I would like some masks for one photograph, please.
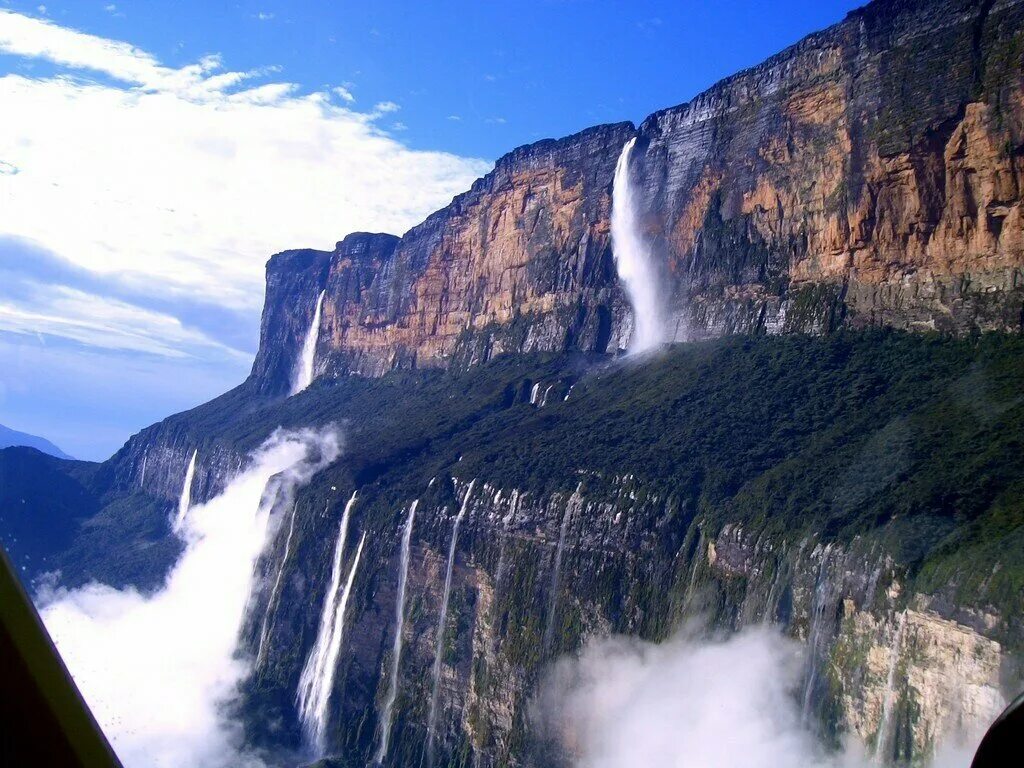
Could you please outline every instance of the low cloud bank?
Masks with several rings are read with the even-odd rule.
[[[57,590],[43,596],[42,617],[75,680],[122,761],[129,768],[156,766],[258,766],[257,758],[238,752],[238,727],[224,713],[250,669],[250,660],[237,654],[237,643],[249,599],[256,562],[278,521],[275,511],[289,507],[295,490],[340,455],[340,438],[336,430],[276,432],[253,454],[250,466],[230,483],[221,495],[190,510],[181,531],[187,547],[161,589],[149,596],[96,583],[77,590]]]
[[[855,768],[877,764],[859,744],[849,744],[841,753],[830,753],[808,729],[802,726],[797,695],[803,660],[803,647],[769,628],[754,628],[722,641],[700,640],[685,631],[659,645],[618,637],[591,642],[577,658],[561,660],[553,669],[542,690],[535,713],[547,737],[573,756],[571,764],[580,768]],[[969,766],[973,749],[949,746],[940,749],[933,767]]]

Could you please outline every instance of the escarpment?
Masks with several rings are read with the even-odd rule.
[[[1024,310],[1024,221],[1020,207],[1024,177],[1024,5],[1020,0],[915,2],[876,1],[764,62],[719,83],[685,104],[655,113],[641,123],[597,126],[572,136],[521,147],[500,159],[492,172],[401,238],[357,234],[345,239],[333,253],[294,251],[275,256],[268,265],[267,306],[254,376],[263,392],[281,393],[321,289],[326,293],[317,358],[318,375],[377,375],[395,368],[465,366],[504,352],[557,351],[614,352],[628,344],[632,312],[619,284],[609,237],[612,181],[617,158],[626,140],[637,138],[632,171],[643,229],[659,272],[671,340],[682,340],[734,333],[829,332],[841,327],[887,326],[958,333],[1020,329]]]

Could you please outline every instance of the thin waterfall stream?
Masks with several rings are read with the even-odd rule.
[[[413,525],[419,500],[415,500],[410,506],[402,537],[401,548],[399,578],[395,609],[396,626],[392,651],[388,693],[381,709],[380,728],[380,736],[374,763],[380,766],[384,762],[388,750],[394,705],[397,697],[400,663],[403,639],[405,596],[407,583]]]
[[[444,647],[444,641],[453,570],[459,527],[465,515],[475,483],[475,479],[469,483],[462,505],[454,521],[449,550],[445,580],[437,630],[434,664],[432,674],[432,690],[428,720],[428,741],[427,748],[428,764],[433,765],[437,712],[439,700],[439,687]]]

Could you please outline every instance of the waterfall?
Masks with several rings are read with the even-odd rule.
[[[308,656],[301,674],[297,695],[299,715],[305,730],[315,748],[321,751],[326,722],[327,705],[333,685],[334,669],[343,629],[344,611],[362,547],[362,540],[342,592],[341,587],[342,562],[347,538],[350,515],[357,493],[353,492],[344,509],[334,553],[330,583],[323,602],[317,639]]]
[[[569,522],[575,505],[582,501],[580,494],[583,483],[579,483],[576,490],[567,502],[560,529],[553,568],[546,625],[543,640],[543,649],[545,654],[549,651],[553,639],[554,619],[557,608],[558,591],[560,584],[560,574],[565,538]]]
[[[876,740],[874,758],[875,763],[881,765],[885,763],[885,753],[892,725],[895,690],[895,680],[900,652],[905,632],[907,617],[907,611],[903,611],[900,616],[898,624],[890,654],[890,662],[888,671],[878,735]]]
[[[530,400],[530,404],[532,405],[537,403],[539,392],[540,384],[539,382],[534,384],[531,390]]]
[[[554,385],[553,384],[548,386],[545,390],[540,402],[540,407],[544,407],[547,404],[548,396],[550,392]]]
[[[325,293],[323,289],[319,294],[316,304],[313,318],[305,338],[301,352],[297,362],[294,374],[291,395],[295,395],[305,389],[312,383],[314,376],[314,365],[321,321],[322,307]]]
[[[463,502],[454,522],[449,550],[445,580],[437,630],[431,699],[428,720],[428,764],[432,765],[441,669],[443,654],[443,650],[449,600],[458,533],[461,522],[466,512],[473,490],[475,479],[469,483]]]
[[[148,458],[148,449],[144,454],[144,455],[141,467],[140,477],[138,485],[139,485],[140,489],[144,486],[145,481]]]
[[[636,353],[650,350],[665,341],[665,324],[661,314],[656,272],[641,231],[634,191],[629,175],[630,158],[636,141],[635,136],[625,144],[618,160],[614,176],[611,221],[611,233],[613,253],[619,278],[623,283],[633,311],[634,325],[630,351]]]
[[[197,448],[191,456],[186,472],[179,501],[178,511],[174,526],[175,530],[179,529],[184,521],[191,505],[191,493],[196,464],[197,458]]]
[[[410,506],[402,537],[399,578],[395,609],[396,626],[392,652],[391,666],[388,692],[381,711],[380,739],[374,761],[377,765],[382,765],[386,757],[388,749],[393,709],[397,695],[398,679],[403,639],[404,617],[404,606],[410,556],[411,537],[415,515],[419,500],[415,500]]]
[[[701,559],[704,555],[704,541],[702,531],[699,531],[697,546],[692,559],[690,577],[683,601],[683,607],[688,609],[695,591],[699,567]]]
[[[822,631],[821,626],[828,596],[828,582],[826,571],[831,545],[826,545],[819,568],[813,603],[805,675],[805,683],[801,719],[804,725],[809,724],[814,692],[818,671],[818,651],[821,640]]]
[[[265,646],[270,627],[270,621],[279,593],[280,585],[284,570],[290,555],[292,538],[293,534],[297,508],[297,504],[293,503],[288,533],[286,538],[285,549],[268,601],[262,622],[255,669],[259,669],[262,665],[265,653]]]

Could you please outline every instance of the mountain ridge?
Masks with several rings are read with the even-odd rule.
[[[58,459],[73,460],[71,456],[65,453],[58,447],[50,441],[42,437],[14,430],[0,424],[0,449],[9,447],[22,446],[33,448]]]
[[[379,375],[393,368],[465,366],[503,352],[574,351],[603,354],[626,348],[632,329],[631,310],[617,278],[610,240],[611,181],[624,142],[637,138],[630,174],[642,209],[639,216],[663,286],[670,341],[741,333],[827,333],[839,327],[887,326],[962,334],[983,330],[1019,331],[1024,321],[1024,89],[1020,76],[1024,6],[1019,0],[910,2],[887,0],[853,11],[844,20],[713,86],[683,104],[656,111],[642,121],[605,124],[515,148],[498,159],[493,170],[364,264],[338,250],[315,270],[282,271],[277,256],[268,264],[267,307],[291,307],[290,317],[264,325],[252,375],[267,394],[287,391],[280,361],[297,356],[320,290],[326,291],[317,349],[318,375]]]

